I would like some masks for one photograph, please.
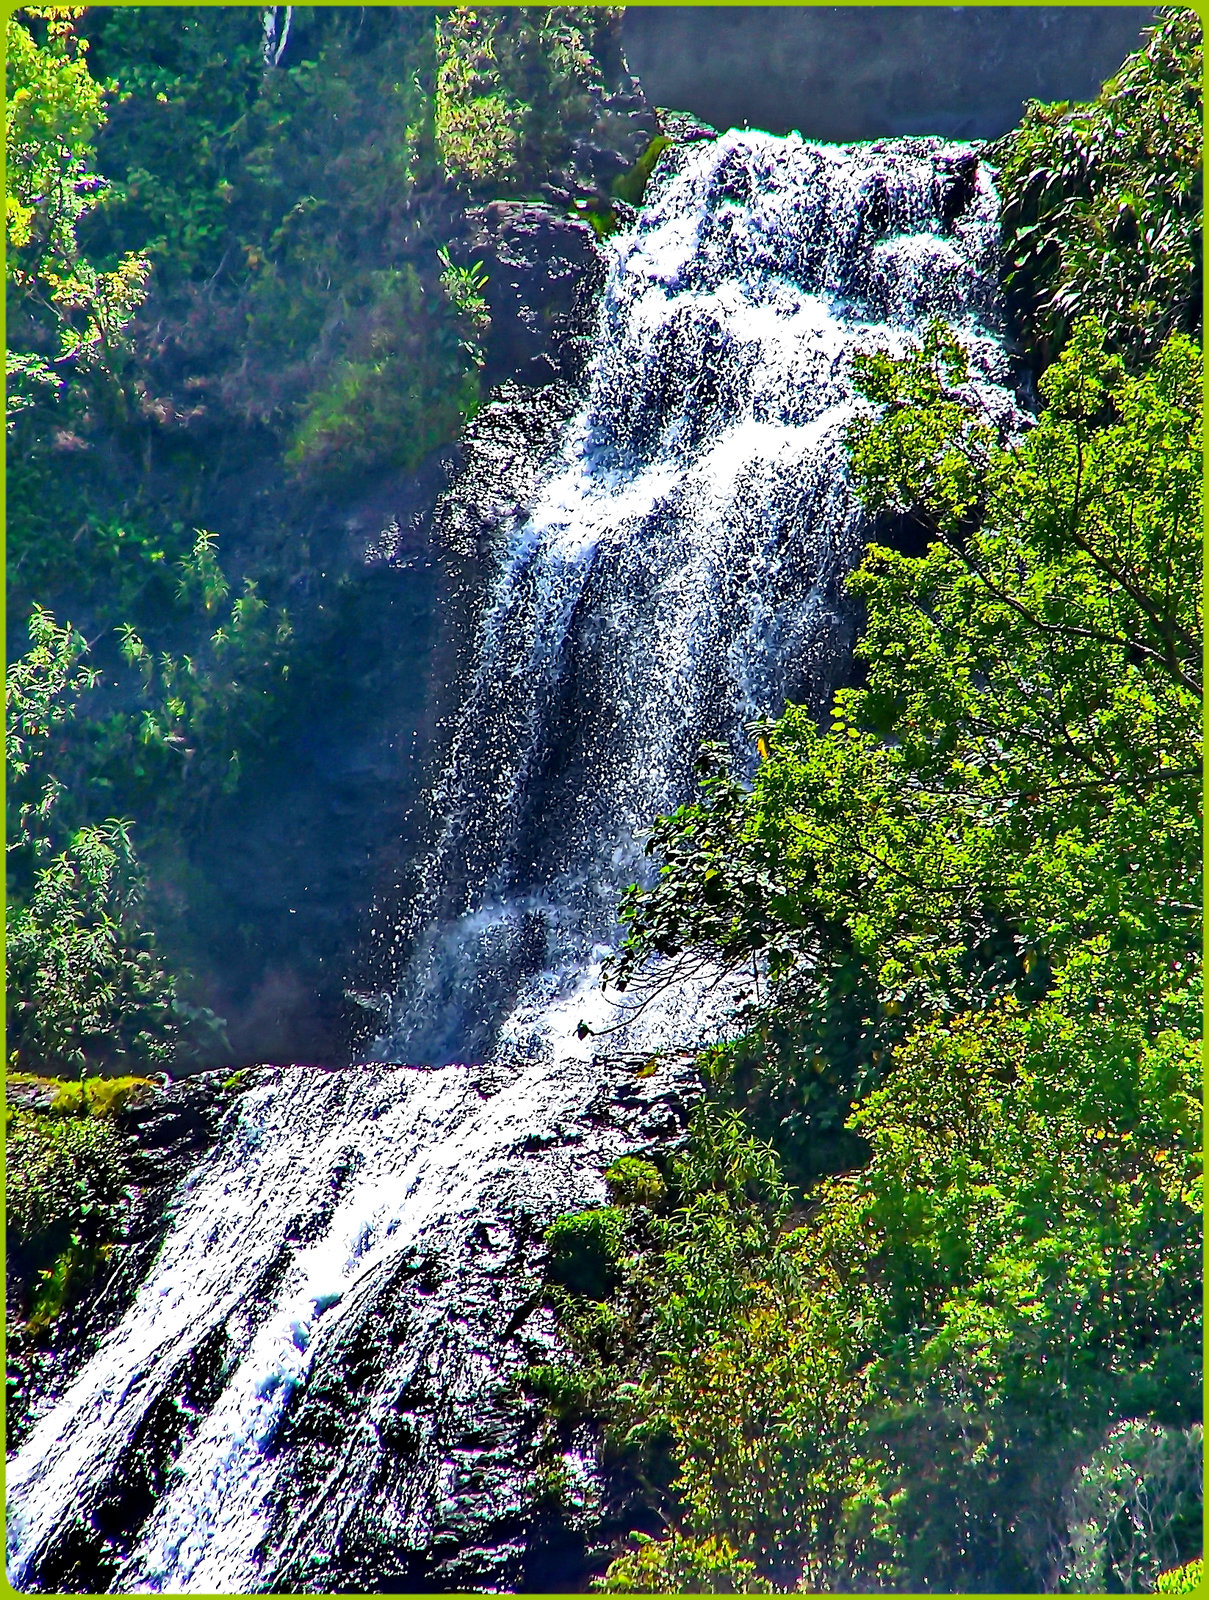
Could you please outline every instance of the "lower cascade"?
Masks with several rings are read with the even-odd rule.
[[[821,709],[846,674],[858,620],[842,590],[869,533],[846,482],[841,432],[858,409],[850,368],[857,351],[901,346],[943,316],[970,346],[973,382],[990,414],[1010,420],[1016,405],[997,301],[997,202],[991,175],[970,147],[920,138],[841,148],[740,132],[664,152],[635,227],[607,242],[609,269],[585,391],[524,506],[503,508],[483,532],[494,566],[431,806],[436,825],[417,900],[397,939],[397,987],[370,1062],[341,1071],[257,1068],[210,1149],[175,1194],[163,1244],[131,1306],[9,1462],[9,1579],[20,1590],[192,1592],[557,1589],[568,1576],[536,1535],[530,1452],[537,1421],[517,1382],[525,1365],[549,1358],[555,1335],[542,1290],[543,1231],[558,1214],[604,1200],[606,1165],[680,1135],[693,1101],[692,1046],[722,1029],[734,997],[707,983],[668,991],[632,1016],[613,1007],[598,985],[624,885],[643,875],[642,828],[689,796],[700,741],[722,740],[739,764],[756,760],[749,724],[797,700]],[[567,1464],[588,1517],[601,1492],[589,1444]],[[637,1051],[661,1060],[646,1076],[626,1065]]]

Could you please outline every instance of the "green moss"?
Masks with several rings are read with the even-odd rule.
[[[647,184],[660,155],[673,141],[663,135],[657,135],[650,143],[632,168],[615,179],[612,185],[612,192],[615,197],[634,206],[641,206]]]
[[[95,1245],[111,1240],[119,1225],[130,1176],[125,1143],[108,1114],[65,1115],[6,1109],[6,1199],[9,1248],[26,1278],[50,1268],[70,1247]]]
[[[59,1317],[95,1279],[99,1270],[112,1256],[112,1244],[87,1246],[73,1241],[45,1268],[38,1273],[34,1286],[28,1316],[24,1330],[27,1337],[38,1340],[50,1331]]]
[[[611,206],[604,207],[598,199],[576,201],[571,212],[577,219],[588,223],[598,240],[604,240],[618,231],[621,225],[615,209]]]
[[[58,1084],[54,1101],[49,1109],[55,1114],[100,1117],[109,1117],[155,1088],[151,1079],[128,1075],[115,1077],[92,1077],[80,1082],[63,1082]]]

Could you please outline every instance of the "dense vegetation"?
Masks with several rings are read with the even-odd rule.
[[[301,715],[341,641],[348,562],[327,530],[325,505],[377,474],[410,469],[453,437],[478,405],[489,318],[482,266],[468,256],[469,211],[486,196],[510,195],[599,208],[609,193],[609,96],[624,80],[616,12],[603,8],[497,12],[307,8],[187,10],[28,7],[8,21],[7,202],[8,430],[9,764],[10,1055],[19,1068],[143,1068],[221,1050],[221,1023],[206,1010],[205,948],[191,926],[222,927],[222,909],[190,852],[194,841]]]
[[[723,751],[702,753],[700,799],[655,823],[648,846],[661,871],[622,904],[629,936],[608,977],[632,992],[703,964],[752,974],[744,1035],[701,1060],[709,1088],[685,1151],[665,1173],[613,1174],[611,1207],[563,1219],[551,1233],[553,1288],[572,1362],[532,1374],[559,1428],[589,1412],[669,1530],[614,1560],[603,1586],[614,1591],[1137,1591],[1200,1552],[1200,1072],[1201,358],[1199,346],[1200,27],[1189,13],[1171,13],[1092,107],[1034,108],[1001,147],[1007,259],[1039,380],[1040,414],[1021,436],[1000,438],[971,401],[961,342],[941,325],[902,360],[871,351],[858,366],[868,409],[848,433],[852,478],[867,508],[915,521],[922,555],[872,545],[851,586],[865,606],[861,686],[840,691],[822,724],[802,706],[755,730],[762,758],[751,785],[727,774]]]

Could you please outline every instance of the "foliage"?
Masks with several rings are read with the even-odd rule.
[[[83,1072],[85,1064],[160,1066],[171,1061],[179,1032],[175,984],[158,957],[152,936],[141,926],[145,884],[131,845],[128,824],[112,818],[104,824],[78,829],[65,849],[38,869],[28,903],[9,907],[6,922],[8,965],[8,1040],[11,1062],[16,1068]]]
[[[528,108],[504,94],[497,67],[491,18],[462,8],[437,21],[436,44],[439,63],[434,104],[435,137],[447,177],[472,185],[497,183],[509,175],[518,148],[517,126]]]
[[[96,690],[98,671],[83,661],[88,647],[75,631],[38,607],[30,621],[31,650],[12,666],[7,683],[10,829],[8,923],[10,1049],[22,1067],[83,1071],[85,1064],[167,1064],[186,1035],[221,1032],[219,1020],[184,1001],[147,925],[145,876],[133,850],[130,819],[89,820],[103,804],[131,805],[153,824],[178,827],[239,780],[241,752],[264,740],[276,716],[275,690],[288,672],[289,623],[283,612],[274,616],[250,582],[197,656],[152,651],[129,623],[119,628],[122,655],[136,681],[122,709],[93,708],[86,743],[60,737],[80,694]],[[192,552],[179,565],[178,593],[182,606],[198,608],[212,623],[228,593],[212,534],[199,529]]]
[[[60,1084],[18,1073],[7,1078],[17,1089],[29,1085],[56,1096],[50,1109],[29,1110],[6,1104],[5,1125],[7,1280],[6,1358],[6,1432],[9,1449],[14,1448],[31,1418],[31,1383],[62,1320],[108,1262],[125,1228],[132,1174],[127,1144],[114,1122],[113,1113],[146,1085],[143,1079],[91,1079],[82,1084]]]
[[[230,585],[218,563],[216,536],[199,528],[191,550],[175,565],[174,610],[192,631],[206,629],[191,652],[155,651],[129,621],[115,628],[118,677],[103,694],[97,686],[101,676],[81,635],[36,606],[29,625],[32,649],[14,663],[8,680],[10,851],[40,859],[104,806],[137,812],[149,826],[181,827],[238,784],[244,756],[265,744],[279,714],[279,695],[289,676],[292,628],[284,608],[270,609],[250,579],[224,615]],[[52,738],[54,731],[76,715],[77,696],[88,692],[85,739]],[[23,893],[22,860],[13,860],[9,887]]]
[[[606,1577],[593,1586],[606,1592],[627,1593],[767,1593],[772,1586],[757,1575],[754,1563],[740,1559],[734,1548],[724,1539],[683,1540],[673,1535],[662,1542],[640,1533],[635,1536],[637,1548],[612,1563]]]
[[[485,322],[480,280],[445,265],[448,300],[429,301],[413,269],[383,273],[388,282],[375,290],[376,309],[365,358],[337,363],[326,386],[311,394],[286,461],[306,474],[322,474],[330,483],[346,479],[376,465],[414,469],[428,452],[451,439],[479,404],[478,368],[483,364],[479,341]]]
[[[457,265],[451,260],[448,249],[442,246],[437,253],[442,269],[440,281],[443,292],[456,315],[463,320],[468,333],[482,337],[489,327],[490,315],[487,299],[484,294],[488,281],[482,262],[475,262],[465,267]],[[470,349],[473,354],[477,347],[471,345]]]
[[[603,1297],[615,1282],[625,1222],[624,1213],[617,1208],[600,1208],[561,1216],[545,1231],[549,1252],[547,1271],[553,1281],[574,1292],[598,1299]]]
[[[244,759],[268,743],[280,713],[280,697],[290,674],[292,626],[284,608],[271,608],[248,578],[225,616],[219,608],[229,595],[229,584],[216,558],[217,540],[208,530],[197,529],[192,550],[178,564],[176,594],[179,610],[207,628],[217,621],[213,634],[204,634],[192,652],[153,651],[129,622],[116,628],[121,658],[139,682],[126,708],[96,717],[87,778],[94,789],[138,811],[153,825],[178,827],[198,815],[220,794],[230,794],[239,784]]]
[[[1144,48],[1129,59],[1092,104],[1084,106],[1030,104],[1021,123],[998,145],[1005,253],[1024,331],[1041,365],[1054,357],[1078,319],[1092,313],[1104,324],[1114,345],[1136,362],[1153,353],[1173,331],[1200,335],[1202,280],[1201,240],[1202,172],[1201,24],[1193,10],[1165,9]]]
[[[1197,1478],[1155,1462],[1132,1500],[1112,1462],[1113,1440],[1168,1437],[1127,1419],[1149,1413],[1169,1429],[1189,1426],[1199,1414],[1198,1163],[1197,1050],[1170,1033],[1149,1044],[1138,1026],[1112,1013],[1089,970],[1078,986],[1027,1011],[1014,1002],[920,1027],[899,1051],[896,1070],[854,1117],[873,1153],[866,1167],[821,1186],[803,1226],[780,1233],[781,1206],[741,1198],[743,1163],[728,1162],[726,1187],[710,1191],[711,1137],[679,1170],[685,1203],[659,1229],[660,1249],[626,1268],[632,1307],[654,1308],[638,1385],[614,1386],[613,1429],[628,1427],[632,1445],[666,1430],[676,1442],[677,1538],[615,1566],[608,1587],[671,1590],[670,1567],[698,1542],[723,1544],[778,1588],[1025,1589],[1049,1586],[1053,1550],[1069,1549],[1073,1574],[1113,1541],[1119,1567],[1185,1553],[1197,1534],[1188,1497]],[[1039,1487],[1076,1482],[1071,1505]],[[1143,1543],[1129,1546],[1143,1515],[1151,1517]],[[744,1142],[736,1122],[728,1137],[736,1156]]]
[[[51,819],[64,788],[62,781],[44,770],[53,736],[75,713],[77,695],[96,684],[97,671],[79,661],[87,651],[86,641],[70,627],[59,627],[51,614],[37,607],[28,623],[32,649],[9,667],[6,676],[6,748],[8,767],[7,797],[9,806],[8,851],[29,850],[36,856],[45,855],[50,847]]]
[[[1181,1431],[1134,1421],[1118,1424],[1076,1478],[1073,1495],[1074,1513],[1070,1555],[1062,1587],[1075,1592],[1130,1592],[1164,1590],[1159,1569],[1197,1543],[1202,1510],[1203,1430],[1199,1425]]]
[[[598,175],[579,168],[576,144],[592,127],[603,76],[615,72],[619,53],[616,37],[620,11],[605,7],[551,7],[547,8],[461,8],[442,17],[436,27],[437,67],[433,106],[435,144],[445,173],[450,182],[473,193],[530,193],[561,168],[583,195],[600,191]]]
[[[640,1205],[650,1207],[657,1207],[666,1195],[666,1185],[658,1168],[651,1162],[638,1157],[621,1157],[610,1165],[605,1174],[609,1197],[613,1204],[619,1206]]]
[[[10,1308],[8,1348],[9,1431],[23,1424],[26,1398],[21,1392],[21,1376],[32,1349],[45,1340],[59,1317],[88,1285],[122,1231],[131,1174],[124,1141],[110,1118],[97,1116],[50,1116],[6,1108],[6,1205],[9,1281],[24,1288]]]
[[[449,226],[435,197],[431,122],[432,16],[420,11],[343,13],[296,9],[286,51],[266,67],[260,12],[97,12],[91,20],[95,58],[122,82],[122,103],[100,147],[117,198],[91,236],[95,250],[110,255],[132,237],[146,240],[156,267],[157,310],[171,315],[188,391],[177,364],[149,363],[143,409],[170,420],[196,412],[267,426],[315,479],[342,459],[330,440],[365,414],[385,445],[384,466],[424,453],[405,433],[416,422],[445,441],[462,412],[447,396],[463,389],[464,363],[449,371],[428,356],[426,338],[442,329],[443,300],[432,279],[432,228]],[[457,326],[441,342],[457,352]],[[404,413],[390,425],[391,408],[401,399]],[[407,370],[416,359],[422,364],[418,384]],[[371,454],[363,445],[355,471]]]
[[[76,375],[100,380],[108,390],[120,389],[130,321],[143,296],[148,263],[140,253],[126,253],[109,271],[100,270],[80,250],[78,231],[105,191],[104,180],[88,170],[91,140],[105,118],[102,89],[86,71],[86,43],[75,31],[79,8],[38,8],[15,12],[8,20],[6,42],[6,310],[10,349],[7,372],[9,427],[42,396],[58,394]]]
[[[1156,1583],[1157,1592],[1167,1594],[1199,1593],[1203,1582],[1203,1559],[1199,1557],[1179,1567],[1160,1574]]]
[[[67,1235],[86,1226],[96,1232],[111,1232],[118,1222],[129,1176],[122,1140],[111,1119],[111,1106],[91,1105],[87,1114],[58,1107],[54,1115],[8,1108],[6,1115],[6,1214],[10,1247],[27,1255],[32,1252],[42,1267],[49,1263],[69,1241]]]
[[[60,627],[49,613],[37,608],[30,622],[31,650],[11,666],[7,681],[9,844],[9,878],[6,917],[10,1063],[27,1069],[83,1072],[86,1066],[165,1065],[175,1056],[183,1025],[220,1028],[216,1018],[184,1003],[146,925],[145,878],[133,849],[130,821],[111,817],[100,825],[81,821],[81,801],[114,742],[106,750],[95,723],[93,743],[83,751],[61,739],[61,730],[75,713],[77,696],[95,687],[97,671],[81,661],[88,648],[70,626]],[[186,708],[169,700],[165,710],[184,715]],[[216,584],[203,561],[201,581]],[[182,582],[197,574],[189,567]]]
[[[212,268],[212,250],[225,239],[235,194],[239,153],[246,147],[247,117],[264,90],[260,16],[257,12],[230,10],[213,17],[186,8],[170,16],[110,12],[85,15],[94,61],[102,74],[111,78],[111,119],[100,153],[114,190],[113,201],[89,231],[91,248],[103,256],[121,249],[128,240],[136,240],[155,265],[157,280]]]

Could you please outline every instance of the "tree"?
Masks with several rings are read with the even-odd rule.
[[[672,1212],[656,1266],[631,1267],[656,1306],[647,1370],[639,1386],[621,1391],[620,1412],[646,1436],[662,1427],[675,1439],[676,1538],[611,1570],[607,1587],[669,1590],[694,1549],[722,1547],[778,1588],[1032,1591],[1050,1587],[1095,1544],[1095,1498],[1089,1481],[1073,1503],[1067,1488],[1131,1418],[1153,1417],[1149,1435],[1194,1428],[1199,1417],[1199,1175],[1198,1047],[1170,1032],[1153,1041],[1097,1004],[1104,972],[1089,964],[1050,999],[1027,1011],[1009,999],[987,1010],[919,1025],[901,1047],[888,1081],[854,1117],[872,1156],[862,1169],[826,1182],[813,1195],[806,1223],[770,1242],[738,1283],[719,1209],[699,1199]],[[1164,1489],[1171,1451],[1154,1451],[1150,1506],[1159,1513],[1144,1540],[1135,1535],[1130,1560],[1186,1559],[1199,1533],[1186,1501]],[[693,1285],[714,1284],[708,1316],[685,1317]],[[734,1196],[720,1210],[737,1224],[751,1203]]]
[[[8,366],[9,426],[39,398],[62,392],[75,377],[90,379],[112,401],[121,396],[121,366],[127,351],[126,330],[143,294],[149,264],[141,254],[127,253],[112,270],[102,271],[81,252],[78,236],[80,225],[97,206],[108,185],[90,167],[93,140],[105,121],[103,88],[89,74],[86,61],[87,44],[74,30],[83,8],[32,8],[12,14],[7,26],[6,179]]]
[[[1202,53],[1200,20],[1191,9],[1167,8],[1143,49],[1130,57],[1090,105],[1030,103],[1019,126],[999,142],[1000,186],[1004,199],[1002,222],[1009,286],[1025,336],[1041,366],[1054,358],[1077,319],[1093,313],[1107,328],[1114,345],[1136,365],[1155,352],[1172,331],[1200,336],[1202,314]]]

